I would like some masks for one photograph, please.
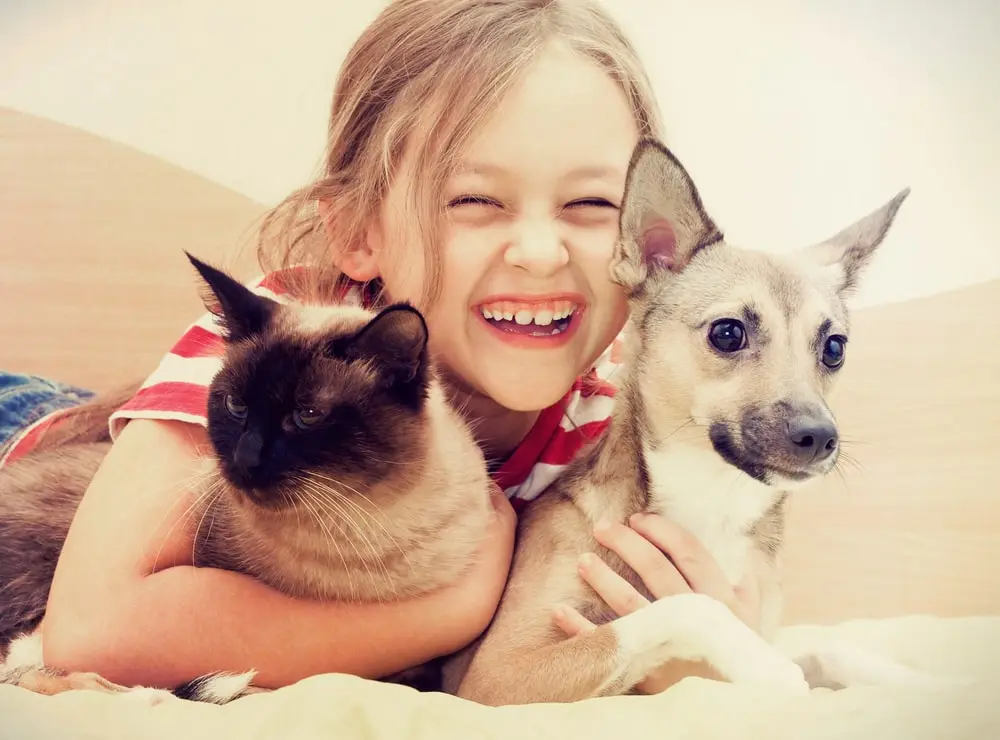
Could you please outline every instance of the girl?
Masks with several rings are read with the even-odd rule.
[[[293,599],[238,573],[191,567],[191,532],[178,525],[191,498],[185,487],[205,438],[205,391],[219,364],[220,340],[208,315],[188,329],[139,392],[111,416],[115,445],[89,488],[72,525],[52,586],[43,635],[46,664],[69,670],[97,671],[115,683],[172,686],[212,671],[257,669],[260,686],[279,687],[325,671],[379,677],[462,648],[486,628],[502,593],[513,547],[514,511],[540,493],[581,446],[604,430],[610,410],[614,339],[626,320],[625,296],[607,277],[628,161],[639,136],[661,134],[651,87],[629,42],[596,2],[567,0],[400,0],[389,5],[356,42],[345,62],[334,93],[324,176],[279,205],[262,227],[258,256],[268,276],[258,288],[320,300],[410,300],[426,313],[433,351],[458,397],[476,417],[486,457],[495,461],[497,519],[480,565],[459,584],[426,597],[389,605],[322,603]],[[643,572],[677,572],[671,593],[692,588],[711,592],[750,615],[695,542],[664,520],[642,531],[615,525],[600,538]],[[582,574],[622,613],[638,607],[635,594],[598,563]],[[21,456],[57,416],[49,416],[20,436],[8,456]],[[569,635],[590,627],[577,614],[558,611],[557,621]],[[563,332],[552,319],[566,315],[571,319]],[[686,565],[682,576],[663,553]]]

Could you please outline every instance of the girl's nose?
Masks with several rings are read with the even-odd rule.
[[[568,264],[569,257],[567,248],[557,231],[550,224],[540,224],[536,222],[523,227],[506,250],[504,256],[506,264],[520,268],[536,277],[550,277]]]

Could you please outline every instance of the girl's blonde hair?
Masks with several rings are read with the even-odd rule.
[[[265,272],[307,265],[287,287],[302,297],[328,300],[344,287],[346,277],[335,266],[331,249],[349,249],[361,242],[380,210],[399,167],[406,146],[413,162],[407,218],[420,229],[427,266],[423,302],[432,301],[441,286],[438,253],[442,191],[466,143],[549,41],[560,40],[598,64],[622,87],[634,115],[640,134],[660,135],[661,124],[653,90],[635,51],[616,22],[593,0],[396,0],[390,3],[354,44],[343,65],[334,91],[323,174],[318,180],[288,197],[265,217],[258,243],[258,259]],[[337,245],[331,245],[323,224],[324,215],[337,235]],[[322,216],[317,206],[322,200],[327,210]]]

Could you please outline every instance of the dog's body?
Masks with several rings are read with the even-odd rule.
[[[446,670],[446,690],[485,704],[569,701],[631,692],[653,669],[680,660],[690,672],[737,682],[764,682],[792,692],[807,692],[810,685],[843,685],[854,680],[907,680],[908,670],[876,659],[833,671],[821,656],[786,657],[769,644],[781,616],[778,560],[788,491],[833,469],[840,453],[836,426],[826,400],[843,357],[849,323],[844,301],[863,266],[883,239],[908,191],[823,244],[786,257],[729,247],[703,208],[698,192],[680,163],[662,145],[648,139],[638,145],[630,166],[612,275],[631,295],[624,370],[609,432],[579,458],[523,516],[507,590],[488,632]],[[654,600],[632,569],[610,551],[599,546],[592,533],[601,521],[623,522],[639,512],[655,512],[673,520],[704,544],[734,586],[746,577],[756,578],[761,598],[760,635],[744,624],[722,602],[694,593]],[[579,556],[593,551],[651,602],[620,619],[578,575]],[[568,639],[552,620],[554,604],[570,605],[599,627]]]

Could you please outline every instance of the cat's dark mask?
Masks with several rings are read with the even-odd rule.
[[[210,385],[207,410],[209,435],[225,477],[260,505],[279,507],[300,491],[340,484],[345,490],[379,480],[394,463],[406,463],[407,451],[425,430],[424,409],[429,379],[427,326],[418,309],[403,303],[391,305],[370,319],[351,316],[313,329],[300,324],[298,309],[258,295],[225,273],[187,255],[207,285],[206,304],[216,316],[228,346],[223,367]]]

